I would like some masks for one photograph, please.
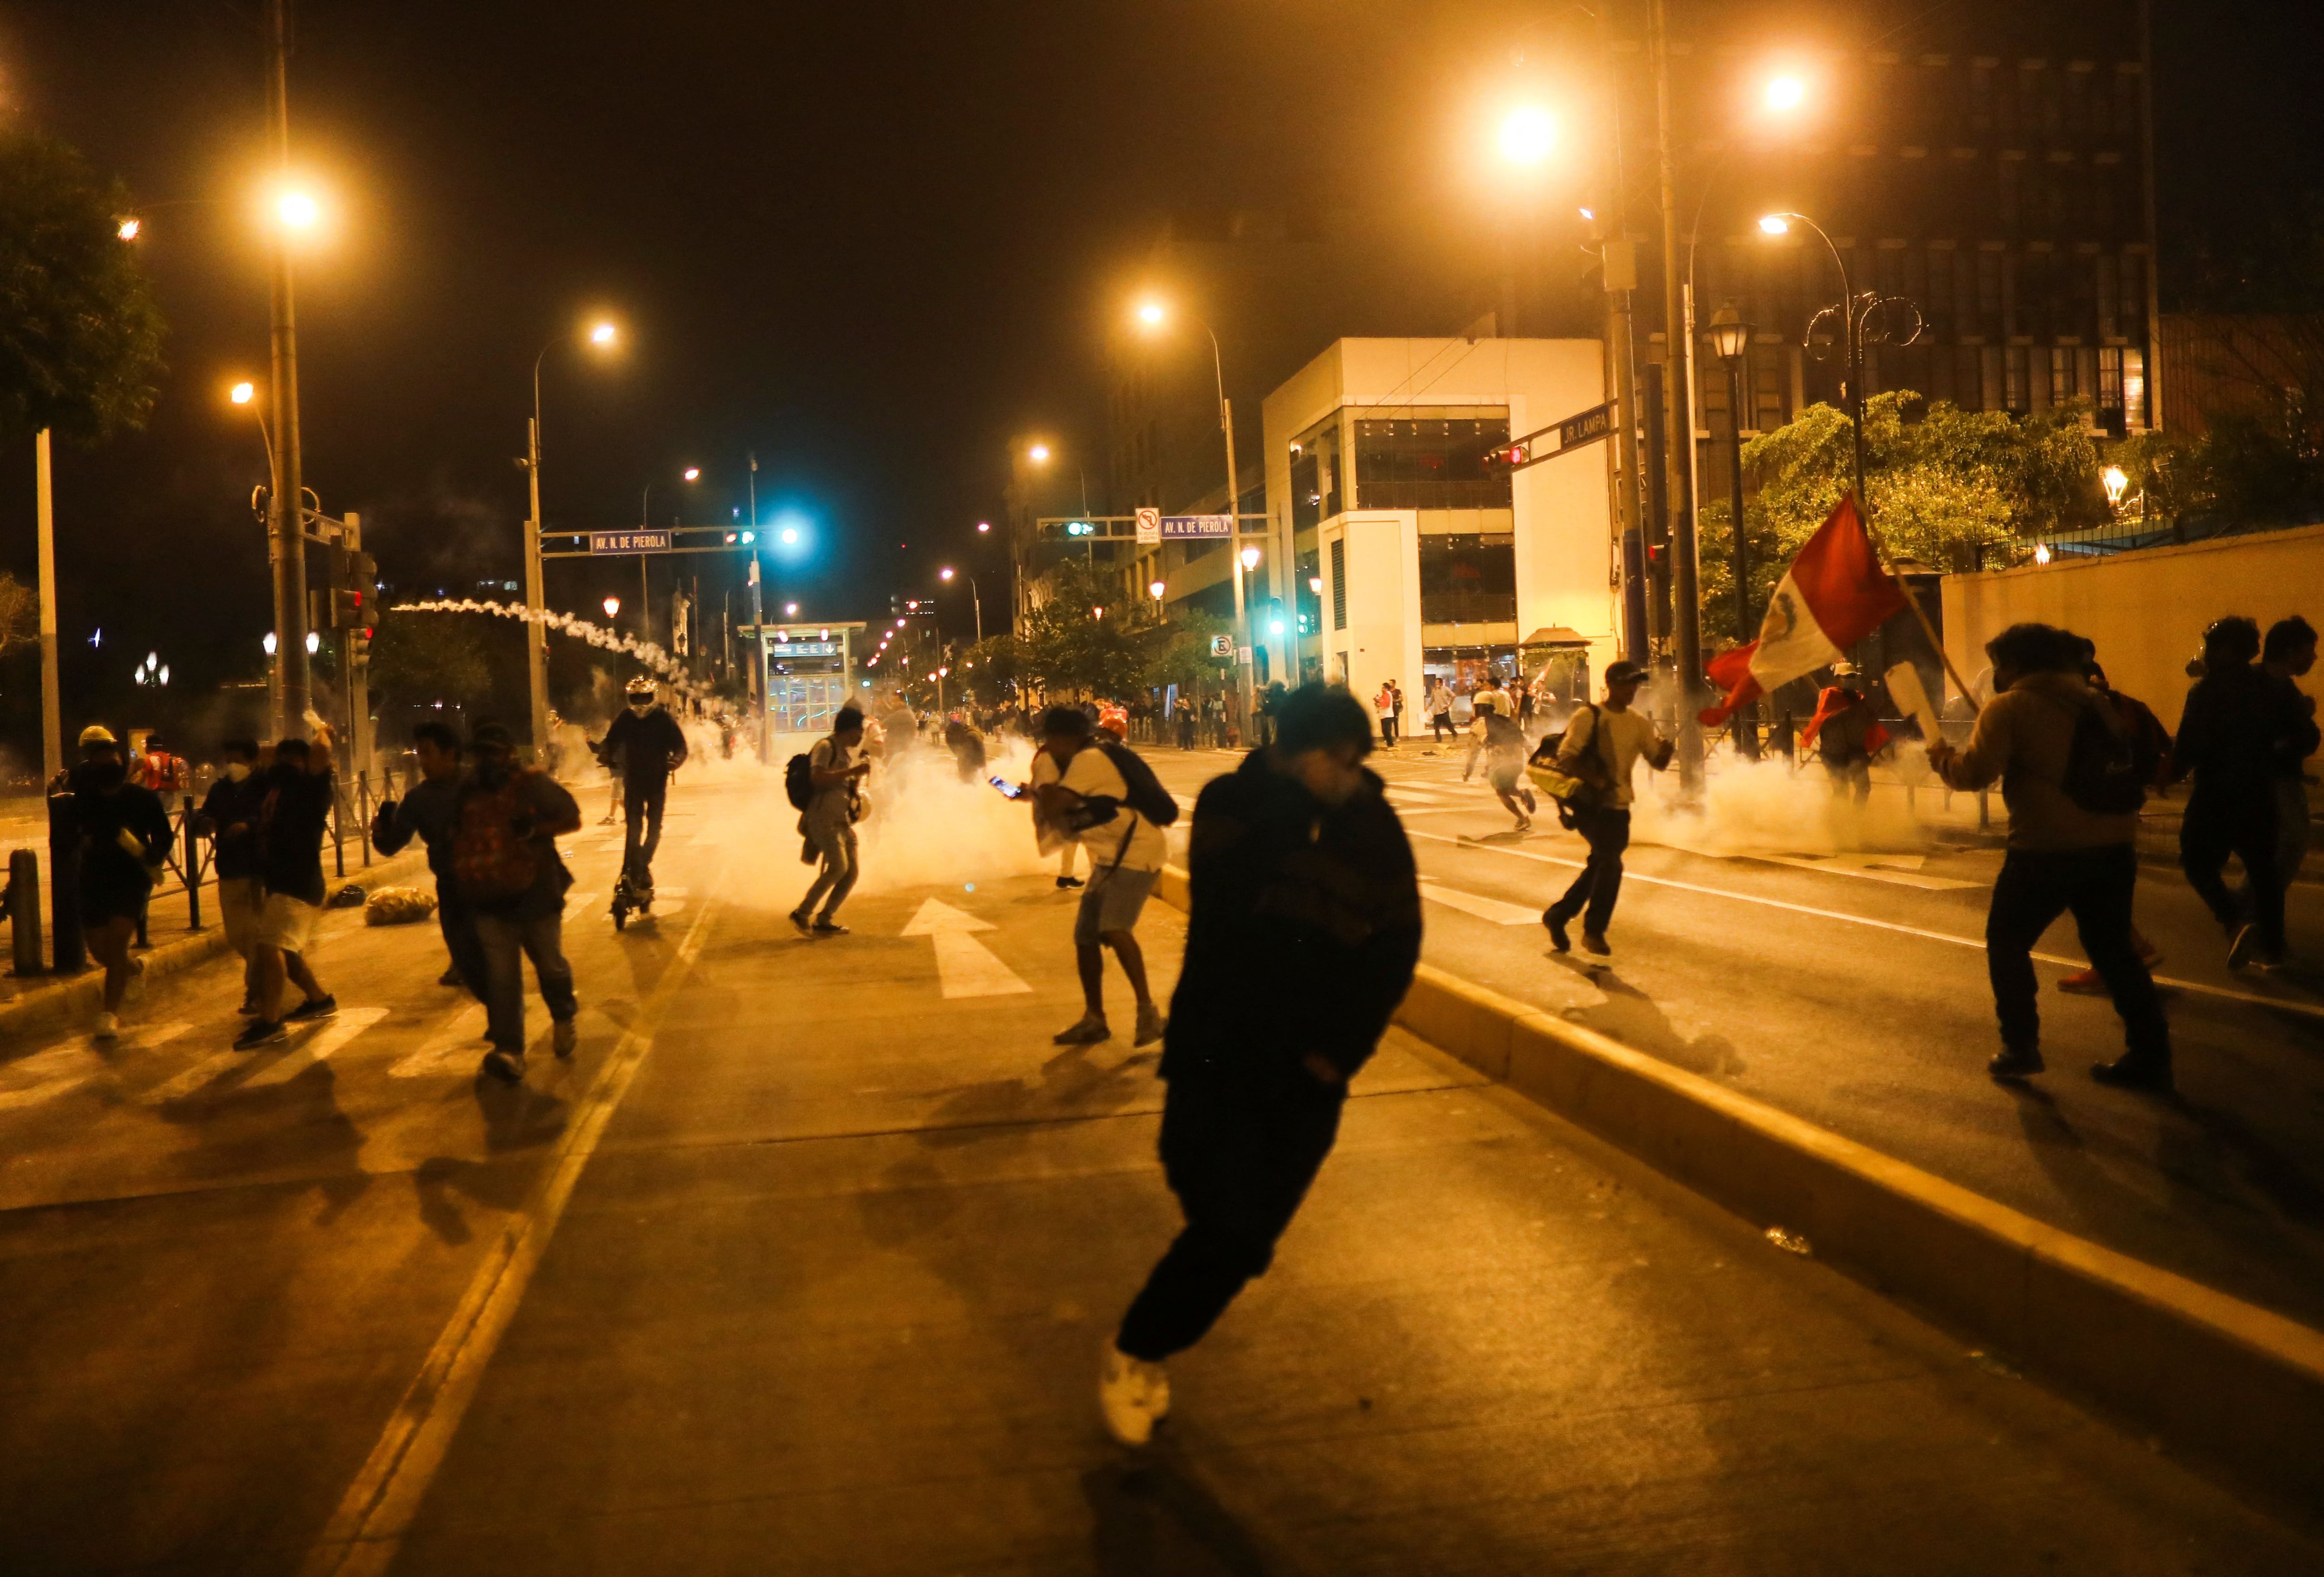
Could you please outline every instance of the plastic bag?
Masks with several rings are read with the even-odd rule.
[[[414,888],[401,887],[384,887],[373,891],[364,906],[366,926],[383,926],[415,923],[427,919],[438,906],[435,896]]]

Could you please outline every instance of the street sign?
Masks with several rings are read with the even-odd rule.
[[[670,551],[672,548],[672,533],[666,530],[595,531],[588,533],[589,551],[592,555],[613,554],[621,555]]]
[[[1135,534],[1138,546],[1157,546],[1161,539],[1161,517],[1158,508],[1142,507],[1135,510]]]
[[[1227,538],[1234,536],[1234,519],[1231,515],[1222,513],[1208,515],[1170,516],[1159,517],[1159,539]]]
[[[1236,643],[1231,634],[1215,634],[1210,638],[1210,654],[1214,659],[1231,660],[1236,653]]]
[[[1558,425],[1560,452],[1609,436],[1611,430],[1612,402],[1606,402],[1561,421]]]

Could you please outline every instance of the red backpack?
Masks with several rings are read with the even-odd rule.
[[[531,890],[540,873],[540,852],[530,836],[518,834],[516,822],[531,815],[521,792],[530,771],[520,768],[495,790],[473,788],[462,803],[452,851],[455,876],[462,897],[472,902],[486,903],[515,899]]]

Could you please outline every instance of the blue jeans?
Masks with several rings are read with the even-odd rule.
[[[472,917],[475,937],[486,966],[487,1036],[495,1048],[521,1055],[525,1047],[523,998],[522,956],[530,956],[541,995],[553,1020],[567,1021],[578,1013],[571,969],[561,951],[561,910],[535,919],[478,912]]]

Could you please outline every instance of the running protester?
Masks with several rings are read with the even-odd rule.
[[[261,818],[261,870],[264,897],[254,943],[258,973],[258,1011],[234,1043],[235,1049],[248,1050],[284,1040],[290,1022],[308,1022],[334,1017],[338,1006],[315,977],[309,959],[321,916],[326,890],[319,848],[337,798],[332,762],[333,735],[327,724],[317,724],[314,742],[288,737],[276,744],[274,763],[265,778],[266,794]],[[286,1015],[282,1010],[286,982],[299,985],[304,1000]]]
[[[455,852],[461,798],[466,783],[459,737],[448,725],[430,720],[413,728],[413,747],[422,778],[401,801],[387,799],[377,807],[372,830],[373,844],[383,855],[394,855],[416,835],[423,841],[438,897],[438,918],[449,961],[438,984],[466,987],[481,1001],[486,997],[489,974],[468,903],[462,897],[456,876]]]
[[[670,776],[687,760],[688,747],[677,720],[659,704],[652,680],[640,675],[627,685],[627,709],[612,723],[600,749],[601,758],[622,772],[625,839],[624,867],[633,886],[648,896],[652,890],[651,863],[659,846]]]
[[[1590,849],[1582,872],[1542,917],[1557,953],[1570,951],[1569,924],[1578,914],[1583,922],[1583,951],[1603,957],[1611,954],[1607,934],[1620,890],[1624,853],[1629,841],[1634,768],[1642,758],[1656,771],[1667,767],[1674,750],[1671,742],[1662,739],[1649,720],[1631,709],[1646,671],[1635,663],[1618,659],[1605,672],[1606,699],[1601,706],[1584,706],[1573,715],[1554,757],[1554,769],[1565,778],[1584,785],[1582,792],[1561,802]]]
[[[223,772],[209,789],[195,819],[196,833],[211,840],[220,914],[226,940],[244,964],[244,997],[239,1012],[247,1017],[259,1013],[256,938],[264,897],[259,831],[267,789],[259,746],[251,739],[225,741],[221,750],[226,759]]]
[[[77,891],[83,933],[104,968],[103,1000],[95,1034],[98,1040],[110,1041],[118,1035],[120,1009],[130,978],[140,969],[128,955],[137,924],[173,838],[168,815],[158,795],[132,779],[115,736],[102,726],[91,725],[78,738],[85,759],[65,776],[78,851]]]
[[[1077,967],[1084,999],[1084,1015],[1053,1038],[1059,1045],[1090,1045],[1111,1038],[1103,1004],[1103,949],[1111,948],[1132,988],[1137,1005],[1134,1045],[1144,1046],[1162,1038],[1166,1023],[1152,997],[1135,927],[1166,859],[1167,843],[1159,827],[1131,805],[1130,785],[1110,748],[1093,738],[1087,717],[1074,707],[1054,707],[1043,717],[1043,752],[1057,762],[1058,779],[1037,790],[1038,815],[1079,841],[1088,852],[1092,872],[1080,901],[1074,934]]]
[[[477,725],[471,741],[475,767],[460,787],[453,843],[454,867],[462,898],[470,912],[484,973],[490,1050],[482,1062],[482,1074],[514,1084],[525,1074],[525,1046],[522,959],[529,956],[553,1027],[552,1048],[558,1057],[570,1056],[577,1045],[576,1004],[571,970],[560,949],[563,899],[573,881],[556,848],[555,837],[579,830],[582,816],[575,798],[545,773],[517,762],[513,737],[504,725],[489,722]]]
[[[807,754],[811,793],[801,814],[798,829],[804,840],[802,862],[820,863],[819,872],[789,919],[801,933],[813,938],[848,934],[834,917],[855,885],[860,868],[859,843],[854,825],[863,812],[859,787],[872,768],[862,753],[865,719],[858,707],[848,704],[834,715],[832,733]]]

